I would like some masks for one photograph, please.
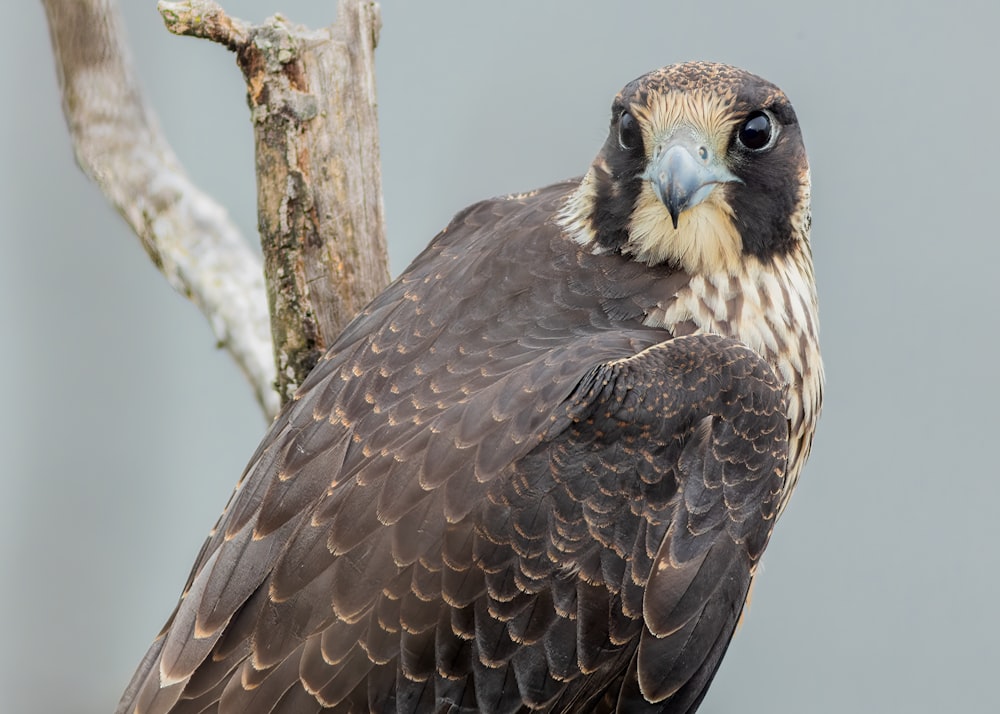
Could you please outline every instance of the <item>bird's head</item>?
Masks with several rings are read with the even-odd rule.
[[[613,101],[608,139],[564,210],[560,220],[576,239],[600,251],[615,251],[649,264],[672,263],[691,274],[736,273],[748,254],[765,261],[807,244],[810,220],[808,164],[796,115],[784,93],[769,82],[738,68],[720,64],[695,62],[674,65],[648,73],[628,84]]]

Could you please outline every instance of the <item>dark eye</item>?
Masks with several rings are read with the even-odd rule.
[[[626,111],[620,116],[618,129],[619,133],[619,143],[621,147],[627,151],[633,151],[641,146],[641,134],[636,120],[633,115]]]
[[[757,151],[767,148],[771,143],[774,132],[770,116],[765,111],[756,111],[751,113],[740,127],[737,134],[738,141],[744,147],[753,151]]]

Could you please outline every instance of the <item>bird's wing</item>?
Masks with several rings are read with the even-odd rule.
[[[620,421],[641,424],[639,440],[648,466],[639,474],[657,474],[660,462],[673,477],[677,493],[666,503],[645,497],[638,505],[658,513],[648,517],[646,539],[633,543],[631,577],[623,580],[622,594],[632,591],[627,610],[634,613],[635,599],[641,595],[642,632],[618,693],[617,712],[662,711],[676,713],[693,711],[701,701],[734,632],[757,563],[769,539],[778,512],[785,475],[788,438],[784,388],[768,364],[742,343],[704,334],[663,343],[621,363],[623,370],[615,381],[622,407],[616,416]]]
[[[275,428],[202,555],[179,608],[128,689],[120,711],[195,712],[220,702],[219,712],[312,711],[338,702],[343,710],[434,711],[443,700],[472,712],[605,705],[630,710],[686,711],[700,700],[732,634],[752,572],[771,530],[783,473],[786,432],[782,391],[767,363],[735,341],[705,335],[649,345],[650,332],[584,337],[512,370],[466,400],[440,411],[418,409],[409,396],[368,424],[338,417],[338,390],[317,384]],[[416,429],[377,429],[372,424],[416,424]]]
[[[610,361],[590,371],[567,402],[567,421],[554,436],[512,467],[501,488],[492,491],[478,533],[490,546],[490,567],[482,569],[485,588],[478,596],[474,630],[480,661],[485,651],[508,665],[506,670],[484,667],[475,673],[476,702],[519,703],[555,711],[690,712],[700,703],[734,631],[754,569],[773,527],[783,482],[787,443],[783,388],[769,366],[744,344],[731,340],[705,334],[659,343],[632,357]],[[513,711],[510,706],[489,707],[489,711]]]

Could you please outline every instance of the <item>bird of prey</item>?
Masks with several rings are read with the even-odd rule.
[[[810,245],[809,170],[797,118],[788,99],[776,86],[739,68],[700,62],[668,66],[631,81],[612,102],[608,138],[584,177],[472,205],[459,213],[402,274],[348,326],[267,432],[199,555],[177,608],[135,672],[117,711],[142,713],[481,712],[695,712],[732,638],[761,555],[808,455],[821,405],[823,379]]]

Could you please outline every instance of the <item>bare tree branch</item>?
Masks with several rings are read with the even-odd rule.
[[[225,46],[230,50],[236,52],[245,46],[249,38],[249,28],[246,23],[238,19],[229,17],[217,3],[204,0],[189,0],[185,2],[159,2],[157,7],[169,31],[174,34],[207,39]]]
[[[261,264],[223,209],[189,180],[162,134],[154,114],[144,101],[130,66],[123,25],[114,0],[43,0],[48,20],[65,115],[79,165],[86,175],[93,179],[139,237],[146,252],[176,290],[191,299],[207,318],[220,345],[228,351],[247,377],[264,412],[272,417],[280,403],[273,387],[275,381]]]
[[[368,0],[340,0],[336,25],[317,31],[294,25],[277,15],[258,27],[227,16],[216,3],[205,0],[179,2],[160,2],[158,6],[171,32],[210,39],[233,50],[246,80],[256,143],[258,210],[279,393],[286,402],[350,319],[388,283],[388,266],[384,234],[373,54],[381,21],[377,4]]]

